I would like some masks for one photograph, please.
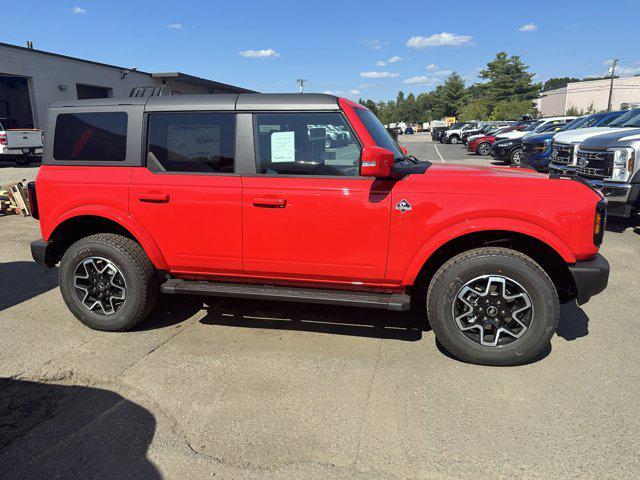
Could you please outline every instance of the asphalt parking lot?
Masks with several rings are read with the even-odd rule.
[[[0,478],[136,478],[317,479],[556,478],[631,479],[640,476],[640,365],[638,295],[640,288],[640,222],[611,222],[602,250],[612,266],[609,288],[584,306],[563,305],[559,328],[549,350],[535,362],[521,367],[495,368],[464,364],[449,357],[439,346],[422,315],[312,305],[165,297],[148,320],[129,333],[99,333],[83,327],[66,309],[57,287],[57,273],[32,263],[28,244],[40,236],[36,220],[8,215],[0,220]],[[399,138],[416,157],[434,162],[491,165],[491,159],[468,154],[463,146],[434,144],[423,134]],[[0,184],[35,176],[38,167],[20,168],[0,164]]]

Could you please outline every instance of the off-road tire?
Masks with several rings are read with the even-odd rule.
[[[478,145],[476,149],[476,154],[484,156],[486,156],[490,155],[491,148],[490,144],[485,142]]]
[[[154,266],[141,246],[132,239],[117,234],[99,233],[80,239],[69,247],[60,262],[59,277],[60,288],[64,301],[73,314],[85,325],[95,330],[112,331],[124,331],[130,329],[147,317],[154,308],[160,293],[160,283]],[[90,257],[101,257],[113,263],[120,271],[126,282],[126,298],[120,309],[110,315],[102,315],[93,312],[83,305],[74,288],[74,273],[80,262]]]
[[[483,247],[464,252],[452,258],[440,267],[433,277],[428,287],[426,302],[428,319],[438,340],[445,349],[455,357],[463,361],[476,364],[500,366],[518,365],[532,361],[541,354],[548,345],[557,327],[560,311],[558,295],[553,283],[545,271],[532,259],[523,253],[506,248],[494,247]],[[453,312],[453,306],[457,293],[464,284],[474,278],[489,274],[494,274],[507,276],[521,284],[530,296],[533,307],[533,317],[528,329],[520,338],[507,344],[494,347],[482,345],[466,337],[456,324]]]

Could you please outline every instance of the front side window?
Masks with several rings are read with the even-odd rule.
[[[149,115],[148,143],[148,162],[150,157],[161,166],[163,170],[175,172],[228,173],[234,173],[235,127],[235,114],[229,113],[157,113]]]
[[[64,161],[124,161],[126,157],[127,123],[127,112],[91,112],[89,113],[80,113],[58,114],[55,127],[53,156],[55,160]]]
[[[360,159],[360,148],[353,133],[341,114],[337,113],[280,113],[255,115],[255,138],[258,174],[353,176],[359,175]]]

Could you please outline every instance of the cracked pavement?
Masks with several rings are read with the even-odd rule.
[[[640,356],[635,333],[640,325],[637,307],[639,286],[640,228],[617,224],[606,234],[603,252],[613,266],[609,288],[583,307],[563,305],[561,323],[550,350],[536,362],[517,368],[492,368],[462,364],[441,351],[421,315],[312,305],[174,297],[164,298],[152,317],[130,333],[93,332],[76,321],[65,307],[57,288],[57,271],[41,268],[30,260],[29,242],[39,236],[37,221],[28,218],[0,217],[0,478],[160,478],[299,479],[572,478],[637,478],[640,471],[640,416],[637,405],[640,394]]]

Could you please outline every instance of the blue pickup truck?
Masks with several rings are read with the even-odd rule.
[[[522,161],[522,165],[528,165],[540,172],[546,172],[548,168],[553,136],[560,131],[565,131],[579,128],[600,127],[606,126],[626,111],[617,111],[615,112],[603,112],[577,118],[563,126],[560,130],[542,133],[534,135],[528,136],[523,140]]]

